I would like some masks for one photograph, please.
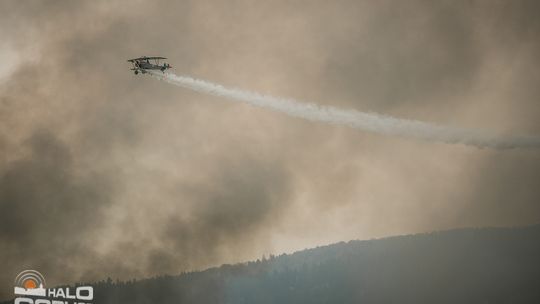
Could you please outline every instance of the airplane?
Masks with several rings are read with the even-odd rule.
[[[167,69],[169,69],[172,67],[166,63],[160,64],[160,60],[168,59],[164,57],[150,57],[145,56],[128,60],[127,61],[133,63],[132,71],[133,69],[135,76],[140,72],[144,74],[148,72],[148,70],[159,70],[163,72]]]

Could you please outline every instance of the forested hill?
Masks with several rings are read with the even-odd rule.
[[[363,241],[350,241],[242,264],[227,265],[202,271],[122,283],[102,282],[95,285],[96,293],[95,304],[145,303],[540,303],[540,225],[518,228],[499,228],[465,229]]]

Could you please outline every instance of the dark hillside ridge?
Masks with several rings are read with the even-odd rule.
[[[165,276],[137,281],[115,283],[103,281],[95,284],[95,304],[204,303],[540,303],[540,225],[526,227],[466,229],[393,237],[373,240],[344,242],[257,261],[233,265],[225,265],[199,272],[184,273],[178,276]]]

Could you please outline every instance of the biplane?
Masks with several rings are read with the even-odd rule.
[[[163,60],[168,59],[164,57],[150,57],[145,56],[128,60],[127,61],[133,63],[132,71],[133,69],[135,76],[140,72],[144,74],[149,70],[159,70],[163,72],[167,69],[169,69],[172,67],[170,65],[164,62],[163,64],[159,63]]]

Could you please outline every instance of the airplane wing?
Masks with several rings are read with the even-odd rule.
[[[132,62],[144,60],[151,60],[168,59],[164,57],[148,57],[144,56],[144,57],[135,58],[127,60],[128,62]]]

